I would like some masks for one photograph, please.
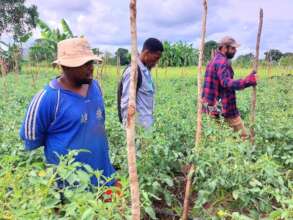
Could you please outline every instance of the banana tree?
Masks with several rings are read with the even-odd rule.
[[[28,33],[18,37],[17,41],[13,41],[12,43],[5,43],[4,41],[0,41],[0,57],[1,61],[0,62],[1,67],[1,71],[4,75],[13,70],[17,74],[19,74],[21,67],[20,63],[22,56],[22,44],[28,41],[28,40],[32,35],[32,31]]]
[[[19,51],[19,49],[17,45],[15,43],[11,44],[0,41],[0,59],[1,71],[2,75],[6,75],[8,72],[12,71],[15,66],[16,51]]]
[[[61,29],[57,28],[54,29],[50,28],[48,24],[47,24],[43,21],[39,19],[37,22],[37,26],[41,31],[41,38],[40,38],[36,40],[34,45],[30,48],[29,55],[31,60],[39,62],[40,61],[46,60],[50,62],[51,61],[56,57],[57,47],[58,42],[59,42],[66,39],[74,37],[74,36],[71,29],[68,24],[63,18],[61,21]]]

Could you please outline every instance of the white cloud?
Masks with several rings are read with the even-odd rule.
[[[209,2],[209,7],[207,27],[207,40],[218,40],[225,35],[230,35],[236,38],[240,42],[242,46],[239,50],[239,54],[250,52],[254,52],[255,43],[258,21],[258,11],[261,6],[264,10],[264,19],[263,34],[261,48],[262,52],[270,48],[280,48],[283,52],[293,50],[292,34],[293,35],[293,0],[250,0],[246,1],[240,0],[214,0]],[[94,47],[109,48],[113,51],[118,47],[123,46],[128,46],[130,42],[129,17],[129,0],[52,0],[48,1],[34,0],[27,0],[27,3],[33,3],[37,5],[40,13],[40,17],[54,27],[59,23],[63,17],[67,20],[76,35],[86,35]],[[201,24],[202,0],[162,0],[158,1],[140,0],[137,4],[138,9],[137,13],[138,41],[140,47],[146,37],[156,37],[163,40],[168,40],[172,42],[181,40],[194,43],[197,48],[200,34]]]

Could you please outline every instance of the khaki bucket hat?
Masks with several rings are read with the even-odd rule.
[[[223,37],[218,43],[219,48],[221,46],[229,46],[237,48],[240,47],[240,44],[237,43],[235,39],[229,36],[224,36],[226,37]]]
[[[89,43],[86,38],[70,38],[72,39],[67,39],[59,42],[57,46],[57,58],[53,63],[53,65],[60,65],[68,67],[78,67],[90,61],[96,61],[101,62],[102,60],[101,58],[95,55],[90,47]]]

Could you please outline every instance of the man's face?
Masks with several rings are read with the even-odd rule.
[[[235,47],[229,46],[228,45],[226,55],[228,59],[232,59],[235,55],[237,51],[237,49]]]
[[[66,74],[77,86],[81,86],[83,84],[90,84],[93,78],[94,62],[92,61],[90,61],[79,67],[63,67],[64,71],[65,69]]]
[[[154,67],[155,67],[158,62],[160,58],[162,53],[159,51],[155,52],[151,52],[147,50],[143,52],[143,60],[142,62],[150,69]]]

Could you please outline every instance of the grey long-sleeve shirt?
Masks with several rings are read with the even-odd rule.
[[[142,76],[142,82],[141,87],[137,90],[136,104],[136,108],[138,115],[137,120],[138,124],[145,128],[149,128],[153,125],[154,121],[153,115],[154,109],[154,101],[155,87],[152,78],[150,70],[141,62],[138,57],[138,67],[140,68]],[[122,78],[123,82],[123,88],[121,100],[121,112],[123,120],[123,124],[125,127],[127,119],[127,114],[129,97],[130,77],[131,69],[129,66],[125,71]]]

